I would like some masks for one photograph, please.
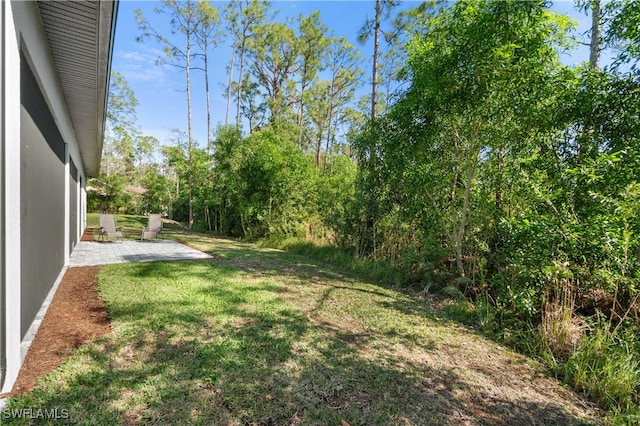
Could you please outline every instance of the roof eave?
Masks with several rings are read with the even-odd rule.
[[[93,161],[83,158],[83,162],[87,162],[84,173],[88,176],[95,176],[99,175],[103,146],[106,117],[111,66],[115,36],[115,28],[117,20],[118,0],[110,2],[100,2],[99,23],[99,49],[98,72],[99,70],[98,81],[100,86],[98,89],[99,96],[98,103],[98,137],[96,143],[96,150],[93,154]]]
[[[111,63],[117,13],[118,0],[102,1],[60,2],[38,1],[40,12],[56,69],[73,127],[85,175],[90,177],[99,175],[103,143]]]

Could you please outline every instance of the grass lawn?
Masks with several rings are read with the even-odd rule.
[[[568,390],[540,373],[531,360],[515,354],[446,319],[428,303],[367,282],[322,263],[282,251],[258,248],[252,245],[187,233],[170,226],[168,234],[215,256],[214,260],[103,265],[98,277],[100,293],[108,307],[114,332],[78,349],[64,365],[41,380],[35,390],[9,401],[9,410],[43,407],[69,410],[66,422],[95,425],[144,424],[263,425],[385,425],[532,424],[591,424],[591,412]],[[21,423],[16,418],[0,424]]]

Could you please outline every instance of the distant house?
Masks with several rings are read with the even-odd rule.
[[[2,393],[10,391],[45,308],[66,269],[70,254],[86,226],[86,181],[99,173],[112,47],[117,10],[117,1],[0,1],[0,316],[0,387]]]

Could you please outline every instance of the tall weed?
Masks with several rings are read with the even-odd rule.
[[[565,366],[565,379],[578,389],[585,392],[592,398],[610,410],[630,413],[637,409],[637,405],[640,401],[640,360],[634,350],[634,345],[637,345],[636,337],[629,333],[624,333],[622,329],[610,330],[605,321],[598,324],[590,335],[584,338],[582,343],[570,357]]]
[[[562,363],[566,362],[579,345],[584,333],[585,327],[584,322],[575,315],[575,303],[576,297],[572,274],[565,264],[556,264],[552,267],[547,268],[546,272],[551,284],[550,289],[544,294],[541,316],[541,321],[538,327],[539,337],[544,346],[555,359],[554,364],[557,362]]]

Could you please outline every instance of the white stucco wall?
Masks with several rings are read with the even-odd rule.
[[[6,364],[2,392],[9,392],[15,380],[22,362],[20,350],[21,345],[20,322],[20,295],[21,291],[20,252],[20,146],[20,82],[19,35],[14,23],[14,2],[3,2],[4,10],[3,21],[0,27],[3,34],[3,53],[4,57],[2,83],[4,95],[3,113],[5,125],[3,129],[2,142],[4,154],[2,169],[4,183],[3,216],[5,234],[3,251],[4,279],[4,292],[5,300],[2,300],[2,316],[5,328],[5,339],[4,354]]]

